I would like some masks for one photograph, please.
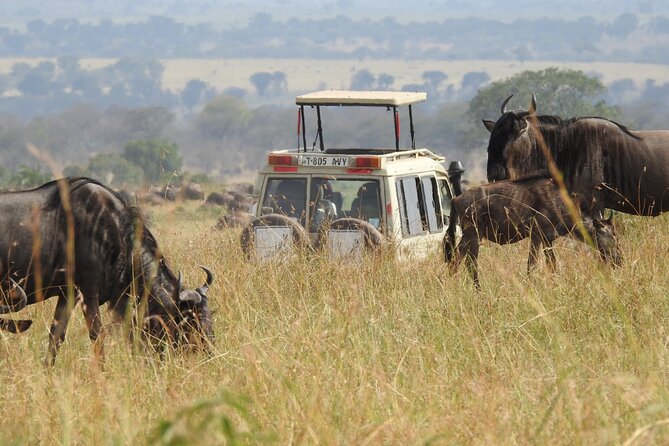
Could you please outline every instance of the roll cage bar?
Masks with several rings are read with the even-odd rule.
[[[422,92],[365,91],[326,90],[298,96],[295,103],[299,106],[298,113],[298,153],[300,149],[300,132],[302,137],[303,151],[307,151],[305,116],[305,106],[315,107],[317,115],[317,135],[320,151],[325,151],[320,106],[354,106],[385,107],[393,110],[393,122],[395,134],[395,150],[399,152],[400,126],[400,119],[398,107],[408,106],[411,141],[411,148],[415,150],[415,135],[412,110],[412,105],[426,100],[426,93]]]

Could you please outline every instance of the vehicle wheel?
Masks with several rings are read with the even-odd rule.
[[[364,236],[365,244],[365,248],[371,251],[376,251],[382,244],[384,240],[384,237],[378,229],[368,222],[356,218],[344,217],[332,221],[324,230],[320,231],[318,237],[316,245],[317,249],[323,248],[327,243],[327,235],[329,230],[343,230],[360,231]]]
[[[266,214],[255,219],[242,230],[240,241],[242,249],[247,258],[251,257],[254,251],[255,243],[255,229],[258,227],[272,227],[277,226],[290,227],[292,231],[294,245],[298,250],[303,249],[309,245],[309,236],[305,229],[296,221],[286,216],[279,214]]]

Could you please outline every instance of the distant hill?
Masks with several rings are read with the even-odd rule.
[[[241,13],[236,10],[227,15],[211,13],[206,21],[195,22],[159,15],[129,20],[108,18],[88,23],[83,18],[35,19],[27,21],[22,28],[0,27],[0,57],[38,57],[117,58],[133,56],[163,59],[171,58],[326,59],[382,59],[395,58],[411,60],[483,60],[540,61],[669,63],[669,16],[626,13],[611,18],[587,16],[576,18],[549,17],[539,18],[515,18],[510,21],[481,17],[451,17],[447,14],[438,14],[422,22],[409,22],[391,17],[370,19],[340,15],[320,18],[311,18],[300,15],[283,21],[267,12],[257,13],[248,21],[225,25],[221,20],[237,16]],[[126,12],[142,11],[150,6],[143,4]]]

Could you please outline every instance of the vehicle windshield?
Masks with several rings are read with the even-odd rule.
[[[262,204],[264,213],[278,213],[295,219],[305,226],[305,221],[309,217],[309,232],[315,232],[322,223],[339,218],[348,217],[357,218],[368,222],[378,229],[381,227],[382,219],[379,181],[370,179],[355,179],[312,176],[308,182],[306,177],[282,178],[271,178],[268,182]],[[309,189],[309,200],[307,203],[307,185]]]

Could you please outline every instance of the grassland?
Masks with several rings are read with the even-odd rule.
[[[172,266],[182,270],[190,287],[204,280],[196,264],[210,265],[217,277],[211,292],[217,338],[214,355],[169,355],[163,362],[149,352],[134,354],[118,333],[107,337],[105,370],[95,368],[82,314],[76,309],[66,341],[52,370],[42,368],[47,330],[55,301],[36,305],[24,312],[37,321],[29,331],[20,335],[0,334],[0,444],[235,444],[232,438],[243,444],[666,444],[669,440],[669,299],[669,238],[666,218],[618,217],[625,263],[615,270],[604,267],[582,246],[567,242],[558,243],[559,270],[553,275],[543,268],[529,277],[525,274],[527,243],[504,247],[485,245],[480,256],[483,291],[477,295],[464,270],[452,277],[439,259],[399,265],[389,259],[375,259],[363,264],[338,264],[323,258],[301,258],[284,265],[260,265],[243,260],[236,230],[217,231],[212,228],[218,212],[193,205],[147,208],[153,220],[153,229]]]
[[[256,91],[249,79],[253,73],[281,71],[286,74],[289,91],[303,92],[322,88],[349,89],[354,73],[367,69],[375,76],[386,73],[394,77],[394,83],[388,88],[400,90],[404,85],[415,84],[422,85],[425,81],[422,77],[426,71],[440,71],[448,75],[442,86],[452,85],[459,89],[464,74],[471,72],[486,72],[492,80],[500,80],[526,70],[540,70],[550,67],[579,70],[600,76],[605,84],[622,79],[630,79],[640,88],[647,79],[654,79],[659,85],[669,81],[669,73],[665,65],[625,63],[581,63],[554,61],[522,62],[502,60],[495,61],[487,60],[452,61],[422,59],[417,60],[403,59],[355,59],[333,60],[299,59],[231,59],[215,60],[171,59],[162,61],[165,65],[163,87],[177,92],[194,76],[222,90],[231,87],[243,88],[251,92]]]
[[[605,85],[620,79],[630,79],[640,88],[647,79],[655,80],[659,84],[669,82],[669,72],[663,64],[611,63],[583,63],[556,61],[532,61],[524,62],[501,60],[480,60],[452,61],[421,59],[417,60],[403,59],[347,59],[335,60],[262,58],[258,59],[161,59],[165,69],[162,80],[162,87],[177,93],[191,80],[199,79],[215,87],[220,91],[233,87],[241,88],[251,93],[256,91],[249,78],[255,73],[280,71],[286,74],[288,91],[292,94],[324,88],[345,89],[350,87],[351,79],[356,72],[366,69],[376,76],[386,73],[394,77],[394,83],[388,88],[399,89],[406,84],[424,84],[423,73],[427,71],[440,71],[448,75],[442,87],[450,85],[459,88],[463,76],[469,72],[486,72],[492,80],[499,80],[526,70],[540,70],[550,67],[575,69],[600,76]],[[20,62],[35,65],[45,59],[29,58],[0,58],[0,73],[10,73],[14,64]],[[89,58],[79,60],[83,70],[95,70],[115,63],[116,59]]]

